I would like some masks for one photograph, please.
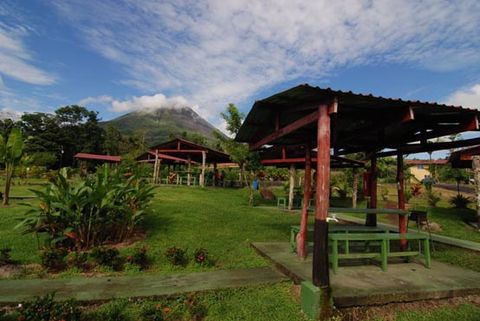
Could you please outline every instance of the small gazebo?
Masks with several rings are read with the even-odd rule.
[[[192,164],[200,164],[201,168],[201,173],[199,179],[200,186],[205,186],[205,172],[207,164],[212,164],[214,169],[216,169],[218,163],[227,163],[231,162],[229,155],[220,151],[179,138],[177,138],[151,147],[150,147],[148,152],[136,159],[142,162],[146,160],[150,163],[153,158],[154,166],[154,172],[159,173],[161,164],[164,160],[167,162],[173,162],[186,164],[188,166],[187,179],[187,185],[190,185],[191,181],[191,175],[190,173]]]

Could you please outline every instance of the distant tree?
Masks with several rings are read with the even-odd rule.
[[[115,127],[110,124],[109,124],[105,130],[104,146],[103,147],[105,153],[109,155],[120,155],[123,143],[124,143],[124,138],[121,132]]]
[[[62,156],[62,147],[60,141],[60,128],[57,120],[53,114],[41,113],[28,113],[22,115],[19,125],[23,132],[24,137],[26,138],[24,151],[27,154],[31,155],[34,164],[39,166],[54,167],[59,164]]]
[[[60,128],[59,130],[60,142],[63,152],[63,156],[61,160],[61,166],[71,166],[73,163],[73,156],[78,152],[101,153],[103,149],[104,130],[98,125],[98,112],[90,111],[84,107],[73,105],[59,108],[55,112],[55,117]]]
[[[24,145],[22,133],[19,128],[12,128],[6,140],[3,136],[0,136],[0,163],[5,166],[5,187],[3,197],[3,205],[9,205],[9,200],[10,188],[15,166],[16,166],[22,157]]]
[[[253,190],[251,185],[252,181],[256,175],[256,173],[261,167],[260,160],[259,162],[258,154],[250,151],[248,144],[236,142],[233,138],[227,137],[218,131],[214,131],[214,135],[217,139],[225,152],[230,155],[230,159],[239,165],[242,180],[245,182],[249,189],[249,201],[250,205],[253,205]],[[244,115],[240,113],[235,105],[230,103],[227,108],[226,111],[221,113],[221,117],[225,120],[227,130],[231,136],[237,135],[244,119]]]
[[[445,182],[455,182],[457,186],[457,194],[460,194],[460,184],[463,183],[468,183],[470,176],[468,170],[464,169],[456,168],[452,168],[451,165],[446,165],[444,166],[438,166],[437,171],[437,175],[440,181]]]

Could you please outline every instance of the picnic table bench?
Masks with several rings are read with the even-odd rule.
[[[426,268],[430,268],[431,261],[430,254],[429,238],[425,235],[417,233],[403,233],[405,234],[390,233],[329,233],[328,238],[331,245],[331,255],[329,256],[329,260],[332,265],[333,272],[336,273],[338,269],[338,263],[340,259],[379,259],[383,271],[387,270],[388,257],[417,257],[422,256],[424,259]],[[416,240],[423,243],[423,253],[421,253],[421,246],[418,251],[391,251],[390,241],[402,239],[411,240]],[[350,252],[350,241],[360,241],[364,242],[375,241],[380,241],[380,251],[375,252],[353,253]],[[345,253],[339,253],[339,242],[345,242]]]
[[[373,233],[377,232],[384,233],[388,233],[389,231],[378,227],[374,227],[358,225],[342,225],[332,224],[329,228],[329,233],[349,233],[353,232],[360,233]],[[292,225],[290,233],[290,245],[293,252],[296,252],[296,238],[300,230],[300,225]],[[311,233],[315,230],[313,226],[308,226],[307,230]]]

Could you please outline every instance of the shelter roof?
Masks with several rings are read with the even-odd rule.
[[[448,160],[454,168],[472,168],[472,162],[473,156],[477,156],[480,155],[480,145],[471,147],[459,150],[452,152]]]
[[[310,143],[316,147],[318,106],[328,104],[337,107],[332,112],[331,146],[338,155],[361,151],[376,152],[387,148],[396,149],[404,147],[413,142],[420,142],[423,146],[429,139],[466,131],[478,130],[479,110],[435,103],[387,98],[376,96],[315,87],[303,84],[255,102],[236,137],[236,141],[249,142],[252,149],[259,149],[264,145],[296,145]]]
[[[74,155],[74,158],[78,159],[87,160],[97,160],[106,162],[117,163],[121,161],[122,160],[121,156],[115,156],[99,154],[83,153],[78,153]]]
[[[155,152],[157,149],[159,153],[168,155],[180,157],[186,159],[190,156],[191,160],[202,164],[202,151],[206,152],[206,163],[226,163],[231,162],[229,155],[223,152],[198,144],[189,141],[181,138],[177,138],[151,147],[150,146],[150,151]]]

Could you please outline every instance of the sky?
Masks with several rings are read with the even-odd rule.
[[[480,109],[480,0],[381,0],[317,1],[277,0],[148,1],[144,0],[26,0],[22,1],[2,0],[0,4],[0,110],[12,112],[51,112],[61,106],[79,104],[98,111],[101,118],[107,120],[133,110],[146,110],[158,107],[190,106],[217,127],[225,129],[219,115],[229,103],[234,103],[246,114],[255,101],[302,83],[394,98],[439,102]]]

